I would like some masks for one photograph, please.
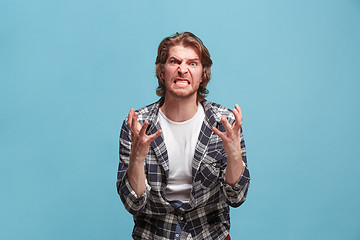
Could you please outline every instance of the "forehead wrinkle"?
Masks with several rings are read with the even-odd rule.
[[[179,61],[184,61],[182,60],[191,61],[199,61],[201,60],[197,57],[191,58],[181,58],[177,56],[173,55],[174,56],[169,56],[168,60],[169,59],[170,59],[172,58]]]
[[[168,59],[170,59],[172,57],[176,58],[178,60],[185,60],[183,59],[190,60],[196,60],[194,59],[201,61],[201,57],[198,52],[198,51],[195,47],[191,46],[186,46],[188,45],[179,44],[181,45],[176,45],[169,48],[168,55]],[[178,47],[186,49],[190,49],[193,50],[194,55],[191,55],[189,59],[185,58],[182,58],[177,55],[174,54],[178,53],[179,53],[179,51],[177,51],[174,49],[178,48]],[[180,53],[187,52],[188,55],[188,52],[186,51],[181,51],[180,49],[180,52]],[[175,51],[175,53],[173,52]]]

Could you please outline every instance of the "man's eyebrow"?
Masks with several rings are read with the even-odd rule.
[[[178,61],[183,61],[184,59],[174,56],[169,56],[168,60],[169,59],[174,59]],[[197,57],[193,58],[187,59],[184,60],[188,61],[199,61],[201,60]]]
[[[199,61],[200,59],[196,57],[196,58],[187,59],[190,61]]]
[[[175,59],[181,61],[179,60],[183,60],[175,56],[169,56],[169,59]]]

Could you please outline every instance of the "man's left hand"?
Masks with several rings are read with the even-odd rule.
[[[232,111],[235,117],[235,123],[231,126],[225,116],[221,116],[221,120],[226,131],[222,132],[215,127],[212,128],[215,134],[216,134],[222,139],[224,150],[228,158],[227,162],[226,181],[228,183],[231,185],[235,185],[238,180],[240,179],[242,171],[244,166],[242,161],[241,150],[240,137],[242,122],[242,115],[240,107],[235,103],[235,107]]]

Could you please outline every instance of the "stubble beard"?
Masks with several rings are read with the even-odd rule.
[[[190,97],[197,93],[200,86],[197,86],[197,88],[193,88],[190,92],[184,91],[174,91],[174,90],[170,88],[166,88],[165,90],[165,94],[166,92],[173,97],[180,99],[185,99]]]

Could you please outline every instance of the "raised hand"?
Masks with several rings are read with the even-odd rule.
[[[242,122],[242,115],[240,107],[235,103],[235,107],[232,111],[235,117],[235,123],[231,126],[225,116],[222,116],[221,119],[226,131],[222,132],[215,127],[214,126],[212,130],[222,139],[224,150],[228,157],[227,162],[226,178],[226,182],[232,185],[236,184],[236,182],[240,179],[242,170],[244,165],[243,164],[241,154],[241,150],[240,137]]]
[[[149,151],[149,147],[151,142],[161,135],[162,131],[160,130],[159,130],[155,133],[151,135],[148,135],[145,133],[147,128],[149,124],[149,122],[145,120],[142,126],[137,120],[138,120],[138,113],[133,110],[135,109],[131,109],[128,115],[128,120],[127,122],[130,128],[132,141],[131,142],[131,151],[130,158],[131,160],[144,161]]]
[[[131,132],[131,146],[130,159],[129,166],[127,172],[129,181],[137,196],[139,196],[145,192],[145,181],[144,162],[147,155],[149,151],[150,143],[154,140],[161,135],[162,131],[160,129],[155,133],[151,135],[146,135],[146,130],[149,124],[149,122],[145,120],[142,126],[138,121],[138,113],[131,109],[128,115],[128,120],[127,122],[130,128]]]
[[[242,115],[240,107],[236,104],[234,109],[232,110],[235,117],[235,123],[231,126],[225,116],[221,116],[221,120],[225,128],[226,132],[222,132],[216,128],[214,127],[213,126],[213,130],[222,140],[224,149],[227,155],[230,156],[238,155],[240,153],[241,155],[240,139],[240,135],[242,123]]]

